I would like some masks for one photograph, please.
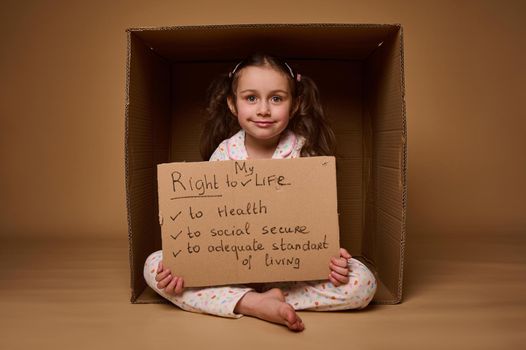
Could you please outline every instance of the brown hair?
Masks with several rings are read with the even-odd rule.
[[[299,77],[286,62],[268,54],[261,54],[255,53],[237,64],[231,73],[219,75],[211,84],[207,92],[208,105],[207,110],[209,116],[205,122],[201,139],[200,151],[204,160],[208,160],[219,144],[225,139],[230,137],[240,130],[237,118],[233,115],[228,107],[227,98],[235,99],[235,91],[240,71],[244,68],[250,66],[269,66],[285,74],[288,78],[292,95],[293,105],[289,123],[287,127],[296,134],[305,138],[305,143],[301,151],[301,156],[334,155],[335,136],[324,114],[319,96],[318,88],[312,79],[304,76]]]

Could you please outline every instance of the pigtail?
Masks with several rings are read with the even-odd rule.
[[[301,156],[329,156],[335,154],[335,136],[324,114],[319,94],[319,90],[313,80],[308,77],[302,75],[299,81],[296,82],[296,97],[297,101],[293,111],[293,116],[290,122],[290,129],[297,134],[305,137],[305,143],[301,151]]]
[[[201,135],[200,152],[203,160],[208,160],[216,148],[223,140],[232,136],[235,132],[239,131],[240,127],[237,120],[228,107],[227,101],[227,97],[232,95],[231,86],[231,80],[227,74],[223,74],[213,81],[209,87],[207,93],[208,106],[207,107],[208,117],[204,124],[203,130]]]

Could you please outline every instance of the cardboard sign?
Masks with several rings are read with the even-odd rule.
[[[159,215],[162,233],[163,263],[170,268],[174,275],[184,277],[185,287],[190,287],[259,282],[314,280],[328,278],[330,257],[339,255],[339,233],[337,206],[335,157],[309,157],[295,159],[200,162],[192,163],[171,163],[158,165]]]

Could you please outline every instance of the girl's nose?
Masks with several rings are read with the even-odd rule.
[[[258,115],[265,116],[271,115],[270,114],[270,110],[268,101],[261,101],[261,102],[258,106]]]

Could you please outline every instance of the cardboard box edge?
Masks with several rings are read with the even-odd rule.
[[[182,25],[150,26],[129,27],[124,30],[129,33],[147,31],[185,30],[208,29],[212,30],[217,29],[239,29],[262,28],[288,28],[292,27],[299,28],[306,27],[348,28],[400,28],[403,26],[399,23],[356,23],[332,22],[306,22],[304,23],[235,23],[213,24]]]

